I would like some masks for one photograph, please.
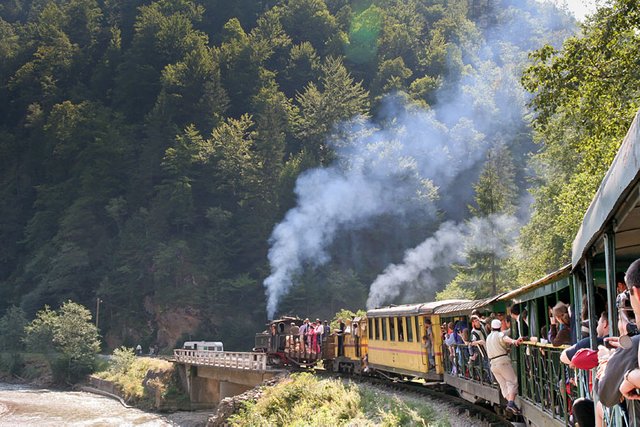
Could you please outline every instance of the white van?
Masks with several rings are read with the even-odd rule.
[[[212,351],[223,352],[223,342],[197,341],[186,341],[183,345],[183,349],[195,350]]]

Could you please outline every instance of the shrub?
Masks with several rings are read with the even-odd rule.
[[[114,373],[124,373],[128,371],[136,360],[135,352],[133,348],[129,348],[122,346],[113,351],[113,355],[111,359],[110,364],[109,370]]]
[[[394,426],[398,425],[419,426],[447,426],[448,422],[439,415],[429,406],[420,402],[415,403],[402,401],[385,393],[376,392],[369,388],[351,383],[346,384],[340,380],[320,380],[308,373],[293,374],[290,379],[266,390],[258,402],[246,402],[240,412],[230,417],[228,423],[233,426],[270,426],[274,425],[287,426],[344,426],[348,425],[369,426]]]

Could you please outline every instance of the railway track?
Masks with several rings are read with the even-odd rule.
[[[337,373],[328,372],[322,369],[315,369],[316,375],[329,378],[338,378],[349,379],[355,383],[366,383],[384,389],[427,397],[433,400],[449,405],[453,411],[457,411],[459,415],[463,415],[477,420],[479,424],[490,427],[497,427],[521,425],[513,420],[513,422],[495,412],[490,408],[480,405],[474,404],[464,399],[453,394],[455,390],[443,383],[434,383],[428,384],[413,382],[390,381],[386,379],[368,376],[353,376]]]

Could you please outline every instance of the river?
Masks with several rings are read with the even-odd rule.
[[[0,426],[104,426],[191,426],[202,425],[206,420],[206,413],[184,413],[165,416],[123,407],[118,401],[90,393],[80,392],[58,391],[46,389],[34,388],[28,386],[0,383]]]

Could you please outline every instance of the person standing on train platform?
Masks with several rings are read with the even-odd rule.
[[[344,336],[346,328],[346,325],[341,317],[338,320],[338,329],[335,330],[336,334],[338,338],[338,357],[343,356],[344,356]]]
[[[433,347],[433,332],[432,323],[430,319],[425,319],[425,333],[424,335],[425,339],[425,343],[424,343],[428,359],[428,366],[429,370],[434,369],[435,367],[435,361]]]
[[[626,398],[627,413],[630,417],[628,425],[640,425],[640,402],[637,390],[640,385],[640,374],[638,352],[640,341],[640,335],[634,335],[627,346],[622,347],[613,341],[618,347],[607,360],[604,372],[599,379],[598,386],[598,393],[600,401],[603,405],[610,408],[621,402],[621,398]],[[640,319],[640,259],[633,262],[627,270],[625,277],[629,300],[635,319]],[[625,325],[623,318],[619,325],[621,332],[628,333],[631,325]],[[624,305],[619,308],[621,318],[630,316],[623,316]],[[599,359],[606,350],[602,348],[599,354]]]
[[[306,342],[306,335],[307,329],[309,326],[309,319],[307,318],[299,328],[299,332],[300,350],[301,353],[305,353],[307,349]]]
[[[484,328],[482,324],[481,319],[478,315],[471,315],[471,322],[472,326],[471,335],[471,358],[476,366],[479,366],[482,372],[487,372],[489,377],[488,379],[491,381],[491,376],[486,348],[486,340],[487,336]]]
[[[330,329],[330,327],[327,320],[324,320],[323,323],[323,342],[325,342],[326,343],[328,339],[331,332]]]
[[[292,340],[294,344],[298,342],[299,338],[299,330],[300,328],[293,322],[291,323],[290,331],[292,338]]]
[[[354,321],[352,324],[352,332],[355,350],[356,357],[360,358],[360,330],[359,323]]]
[[[500,385],[501,393],[508,402],[506,409],[515,414],[519,414],[520,410],[515,403],[518,389],[518,382],[517,377],[508,354],[509,346],[514,345],[518,346],[523,340],[522,336],[516,340],[511,338],[505,333],[501,331],[502,323],[500,319],[494,319],[491,323],[492,331],[487,338],[486,343],[487,354],[490,360],[490,368],[493,375]]]
[[[324,327],[320,319],[316,319],[316,324],[315,331],[317,338],[319,352],[322,352],[323,345]]]

